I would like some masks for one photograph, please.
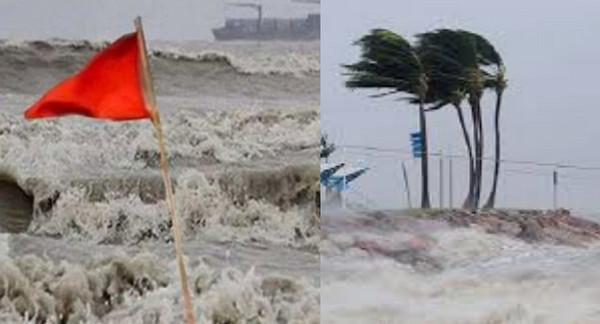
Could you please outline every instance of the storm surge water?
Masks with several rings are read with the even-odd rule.
[[[224,44],[200,42],[179,43],[167,42],[150,42],[150,54],[152,68],[158,95],[162,97],[192,97],[196,99],[193,109],[210,99],[227,99],[239,104],[241,99],[252,101],[259,99],[271,101],[302,102],[309,100],[317,105],[319,101],[319,42],[299,43],[264,42],[260,43],[249,42]],[[0,89],[6,93],[21,93],[38,95],[59,80],[78,71],[93,54],[109,43],[103,42],[52,40],[48,41],[0,41],[0,73],[4,76],[0,82]]]
[[[429,219],[416,219],[403,212],[362,212],[342,209],[338,210],[323,210],[321,275],[322,323],[335,323],[498,324],[597,324],[600,316],[597,305],[600,297],[600,277],[597,270],[600,265],[600,248],[596,244],[578,247],[540,243],[528,243],[519,239],[498,234],[491,234],[478,227],[450,227],[447,223]]]
[[[202,323],[319,323],[319,264],[320,216],[316,203],[318,195],[319,85],[319,43],[259,43],[151,42],[151,62],[164,127],[178,212],[182,220],[185,253],[190,267],[196,312]],[[51,85],[80,69],[90,57],[107,43],[83,41],[0,41],[0,168],[5,192],[22,193],[26,205],[1,201],[32,214],[30,219],[15,221],[15,215],[0,211],[0,287],[0,321],[10,323],[180,323],[183,317],[173,255],[170,227],[159,170],[156,139],[150,121],[108,122],[78,117],[25,121],[21,114]]]

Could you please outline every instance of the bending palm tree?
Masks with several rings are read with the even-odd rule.
[[[475,44],[478,55],[479,64],[484,67],[495,66],[495,73],[491,75],[487,72],[481,73],[484,77],[484,87],[488,89],[493,89],[496,94],[496,99],[494,123],[495,131],[495,160],[492,184],[490,193],[483,209],[489,209],[494,208],[499,174],[501,154],[500,131],[500,115],[503,93],[506,87],[507,82],[505,78],[505,68],[501,57],[492,44],[480,35],[474,33],[466,32],[475,40]]]
[[[478,208],[481,184],[483,143],[480,102],[483,91],[483,78],[479,63],[475,42],[468,32],[440,29],[432,32],[428,32],[418,35],[419,45],[427,64],[431,65],[434,72],[431,76],[433,84],[442,84],[454,91],[461,91],[467,94],[471,110],[473,123],[474,165],[471,169],[469,188],[469,194],[465,202],[465,207],[474,210]]]
[[[346,83],[347,87],[352,89],[359,88],[388,89],[375,97],[379,97],[399,93],[406,93],[412,95],[417,101],[419,105],[419,119],[420,131],[423,137],[423,151],[421,156],[422,184],[421,208],[430,208],[428,181],[428,162],[427,129],[425,113],[425,101],[428,88],[428,71],[422,60],[419,51],[401,36],[391,31],[382,29],[375,29],[355,43],[361,47],[361,57],[358,63],[343,66],[347,69],[348,79]]]
[[[462,114],[459,110],[459,118],[470,158],[469,193],[463,207],[474,210],[478,209],[481,192],[483,161],[483,128],[481,112],[481,100],[485,87],[489,85],[491,79],[490,75],[484,68],[499,61],[499,56],[491,44],[481,36],[467,31],[442,29],[436,31],[424,33],[418,36],[419,40],[419,46],[428,65],[432,66],[432,85],[443,85],[443,87],[436,86],[432,87],[438,92],[442,89],[446,89],[446,94],[459,93],[468,93],[468,100],[471,110],[473,125],[473,139],[475,158],[471,152],[470,143]],[[460,100],[455,99],[455,108],[459,108]]]
[[[501,153],[500,115],[503,93],[506,87],[505,70],[504,66],[501,61],[498,66],[498,70],[495,79],[491,83],[491,87],[493,87],[496,93],[496,101],[494,122],[495,132],[495,160],[492,187],[487,201],[484,206],[485,209],[492,209],[495,207],[495,203],[500,166]]]
[[[423,58],[429,66],[436,66],[436,73],[431,73],[428,91],[426,98],[426,103],[432,105],[425,111],[435,111],[449,105],[454,106],[459,121],[468,156],[469,168],[469,180],[468,193],[462,207],[465,208],[471,208],[473,196],[475,166],[473,154],[473,149],[469,132],[467,128],[461,104],[466,98],[466,93],[464,87],[456,73],[460,73],[460,64],[453,64],[455,68],[448,66],[444,59],[440,59],[440,54],[443,58],[443,52],[439,53],[440,50],[435,48],[432,43],[423,41],[423,38],[430,36],[422,36],[419,43],[419,47]],[[414,98],[412,103],[418,103]]]
[[[438,110],[450,104],[456,111],[466,148],[468,157],[469,170],[468,193],[462,206],[462,208],[471,208],[473,199],[474,179],[474,173],[475,166],[473,152],[473,148],[469,132],[467,128],[466,123],[461,104],[465,97],[465,93],[457,89],[458,90],[453,90],[447,93],[439,93],[433,94],[429,91],[427,103],[432,104],[430,108],[426,109],[427,112]],[[440,87],[434,83],[430,84],[430,89],[440,90],[449,89],[446,87]]]

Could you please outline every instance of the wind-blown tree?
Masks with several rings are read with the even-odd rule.
[[[471,112],[473,127],[474,158],[470,159],[470,171],[469,192],[464,207],[474,210],[478,208],[481,194],[483,161],[483,149],[484,139],[481,104],[481,100],[487,81],[491,79],[491,75],[486,71],[485,67],[493,63],[490,57],[497,54],[489,42],[479,35],[467,31],[457,30],[440,29],[432,32],[428,32],[418,35],[418,44],[425,60],[433,72],[430,76],[434,85],[442,84],[448,90],[440,91],[438,87],[431,87],[437,91],[443,93],[466,93]],[[463,128],[463,136],[468,135],[465,131],[464,119],[460,121]]]
[[[466,148],[469,166],[468,193],[462,206],[464,208],[471,208],[472,205],[474,184],[475,165],[473,153],[473,147],[463,111],[462,103],[466,98],[466,94],[463,89],[457,88],[456,83],[440,82],[438,78],[433,78],[430,82],[430,90],[427,96],[426,104],[430,104],[430,107],[425,110],[428,112],[435,111],[450,105],[456,111]]]
[[[430,90],[427,99],[435,104],[430,110],[438,109],[448,104],[452,104],[456,108],[469,156],[469,192],[463,206],[474,210],[478,208],[481,192],[483,157],[483,130],[481,100],[485,88],[493,88],[497,96],[495,120],[496,128],[496,160],[492,190],[485,206],[490,209],[494,204],[499,171],[500,151],[499,114],[503,91],[506,85],[504,74],[504,67],[500,56],[490,42],[481,36],[467,31],[442,29],[418,35],[418,45],[426,64],[432,67]],[[474,157],[464,119],[459,106],[466,94],[470,106],[473,124],[473,131]],[[491,74],[487,71],[490,66],[495,66],[495,73]]]
[[[500,167],[501,153],[500,115],[503,95],[507,85],[507,81],[505,77],[505,67],[499,55],[498,56],[494,63],[496,67],[495,75],[493,79],[489,80],[486,87],[494,89],[496,96],[496,100],[494,117],[495,139],[494,166],[494,170],[491,190],[487,200],[484,206],[485,209],[491,209],[495,207],[496,194]]]
[[[435,111],[448,106],[452,106],[456,111],[468,155],[469,171],[469,191],[463,204],[463,208],[471,208],[473,196],[475,167],[473,152],[473,148],[469,132],[466,123],[462,108],[462,102],[467,98],[466,87],[463,80],[460,75],[462,72],[462,65],[449,57],[447,53],[453,51],[452,49],[444,48],[444,44],[440,42],[431,35],[419,35],[419,40],[418,44],[420,53],[427,65],[435,67],[430,74],[429,86],[425,101],[429,106],[426,111]],[[413,98],[412,103],[417,103]]]
[[[495,157],[494,170],[491,190],[487,200],[484,205],[484,209],[494,208],[499,174],[501,154],[500,131],[500,114],[503,94],[507,84],[505,73],[505,67],[501,57],[492,44],[485,38],[477,34],[470,32],[465,32],[474,39],[479,62],[482,67],[484,79],[484,88],[493,90],[496,95],[496,99],[494,119],[495,137]],[[490,65],[494,71],[488,72]]]
[[[428,90],[428,69],[422,60],[420,52],[401,36],[391,31],[383,29],[375,29],[354,43],[361,47],[361,57],[357,63],[345,65],[347,79],[346,86],[351,89],[364,88],[382,90],[380,94],[375,95],[372,97],[381,97],[401,93],[408,94],[417,100],[419,109],[419,123],[420,131],[423,137],[423,151],[421,157],[421,179],[422,183],[421,208],[430,208],[430,203],[428,181],[428,161],[427,128],[425,112],[425,101]]]

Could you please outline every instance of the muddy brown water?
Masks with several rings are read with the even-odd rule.
[[[32,219],[33,207],[33,197],[30,196],[25,192],[12,180],[1,175],[0,176],[0,232],[17,233],[26,231]]]

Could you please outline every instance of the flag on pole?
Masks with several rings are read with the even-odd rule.
[[[124,35],[93,57],[87,65],[78,73],[61,82],[50,90],[25,112],[25,119],[56,117],[73,114],[118,121],[150,118],[156,131],[159,147],[161,172],[165,186],[166,200],[171,218],[176,257],[180,277],[185,309],[186,324],[195,324],[194,311],[183,258],[182,239],[179,222],[176,212],[171,181],[169,174],[164,137],[156,103],[148,62],[146,46],[141,20],[139,16],[135,21],[136,32]]]
[[[111,120],[127,120],[151,118],[151,114],[146,107],[142,91],[140,59],[141,52],[137,33],[131,33],[123,36],[98,53],[80,72],[66,79],[52,88],[25,112],[25,117],[29,119],[38,118],[55,117],[72,114]]]

